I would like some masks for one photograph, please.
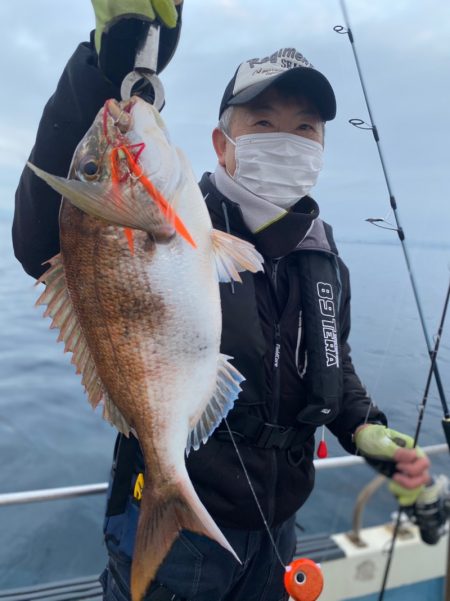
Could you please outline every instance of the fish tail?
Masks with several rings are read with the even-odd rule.
[[[145,487],[143,493],[131,572],[131,595],[132,601],[141,601],[155,576],[159,567],[182,529],[193,531],[206,536],[214,540],[230,552],[240,564],[240,560],[199,499],[188,477],[182,483],[178,482],[172,493],[156,496],[151,487]]]

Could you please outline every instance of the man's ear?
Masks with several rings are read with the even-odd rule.
[[[219,128],[215,128],[212,133],[212,140],[213,144],[218,160],[219,164],[224,167],[225,167],[226,138],[223,132]]]

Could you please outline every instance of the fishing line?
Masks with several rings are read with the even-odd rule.
[[[383,352],[380,360],[376,379],[373,387],[369,387],[371,391],[369,396],[367,387],[362,383],[367,395],[370,400],[364,419],[361,425],[367,424],[368,422],[371,410],[374,404],[372,400],[373,394],[377,389],[386,358],[388,350],[391,344],[395,327],[399,317],[400,303],[398,303],[396,314],[391,321],[390,332]],[[333,518],[330,527],[327,528],[329,539],[337,528],[338,521],[344,514],[343,508],[346,501],[345,497],[341,495],[337,510],[333,512]],[[320,564],[325,561],[327,552],[325,548],[317,563]],[[357,447],[354,456],[360,456],[360,452]]]
[[[399,296],[394,313],[390,322],[389,333],[386,339],[386,341],[378,363],[378,369],[375,371],[376,375],[372,385],[369,386],[370,393],[370,397],[376,397],[380,382],[381,377],[385,369],[385,365],[388,357],[388,352],[392,345],[392,342],[397,325],[400,319],[400,312],[403,308],[404,304],[403,302],[405,297],[406,291],[405,283],[401,286]],[[373,403],[370,405],[364,423],[367,423],[370,411],[372,407]]]
[[[399,320],[399,315],[402,305],[401,301],[404,297],[406,293],[406,287],[404,283],[401,289],[401,298],[396,306],[395,313],[390,321],[389,333],[386,339],[378,364],[378,368],[374,371],[376,374],[373,384],[368,387],[363,384],[366,393],[371,392],[368,395],[370,402],[366,412],[364,420],[361,425],[364,425],[368,423],[371,410],[374,404],[371,398],[376,395],[382,373],[383,373],[389,349],[392,345],[392,341],[396,326]],[[333,519],[330,526],[327,530],[330,538],[337,528],[338,521],[344,514],[343,508],[346,501],[345,497],[341,495],[336,511],[333,512]],[[324,549],[323,553],[317,561],[319,565],[325,561],[327,551]],[[354,456],[361,456],[359,449],[356,449]]]
[[[368,394],[368,390],[363,382],[363,386],[370,401],[369,405],[367,409],[363,423],[360,425],[364,425],[368,423],[371,410],[374,404],[371,398],[376,395],[376,391],[378,387],[381,375],[383,371],[387,355],[388,349],[390,348],[396,324],[398,322],[401,303],[398,303],[396,313],[394,317],[391,321],[389,335],[379,362],[379,366],[376,372],[377,376],[373,386],[369,387],[370,391],[370,395]],[[341,496],[339,503],[338,510],[333,512],[333,516],[334,516],[329,529],[329,539],[335,530],[336,532],[338,521],[343,514],[343,507],[346,500],[344,496]],[[319,565],[326,560],[326,551],[325,548],[318,562]],[[354,456],[360,456],[360,452],[357,447]]]
[[[271,532],[263,511],[244,463],[233,434],[229,426],[228,422],[226,418],[224,418],[224,421],[229,434],[231,440],[235,450],[244,473],[257,507],[262,519],[271,543],[277,558],[285,571],[287,567],[283,561],[278,550],[276,543]]]
[[[450,295],[450,281],[449,283],[443,309],[433,350],[431,356],[431,363],[429,369],[425,388],[414,438],[413,449],[417,446],[418,439],[428,398],[429,391],[439,348],[448,307]],[[387,560],[383,577],[383,581],[378,599],[378,601],[383,601],[384,595],[392,561],[395,543],[401,522],[401,517],[403,510],[401,506],[399,506],[398,512]]]
[[[248,473],[231,429],[225,417],[224,421],[241,466],[256,504],[275,554],[284,571],[284,587],[290,598],[300,601],[316,601],[322,592],[324,583],[323,576],[320,566],[316,562],[304,557],[294,559],[288,566],[284,563],[272,534],[257,496]]]
[[[367,424],[369,419],[370,413],[374,405],[372,398],[376,393],[386,360],[388,351],[392,344],[392,340],[396,325],[398,323],[400,310],[402,304],[398,301],[396,312],[391,322],[391,324],[388,337],[380,360],[376,378],[374,384],[370,389],[370,402],[363,423],[363,425]],[[360,452],[359,449],[356,449],[355,456],[359,456]],[[406,290],[403,287],[403,298]],[[364,383],[363,385],[365,389]]]
[[[224,422],[246,479],[262,520],[277,558],[284,570],[288,570],[290,566],[286,566],[282,559],[259,501],[241,455],[234,436],[226,418],[225,417]],[[396,323],[398,322],[400,303],[398,303],[396,313],[391,322],[391,326],[389,330],[389,335],[385,347],[385,351],[382,355],[381,364],[377,372],[378,374],[375,384],[376,389],[378,385],[381,371],[385,361],[387,350],[391,345]],[[339,514],[342,514],[343,498],[340,501],[340,509],[333,513],[333,522],[331,528],[331,532],[333,532],[339,518]],[[373,402],[369,405],[363,424],[367,423]],[[319,561],[315,562],[319,565],[325,560],[325,554],[323,554]],[[359,450],[356,450],[355,456],[359,456]],[[403,288],[403,296],[405,292]]]
[[[360,129],[371,130],[375,141],[389,196],[389,200],[395,221],[395,227],[386,229],[392,229],[397,232],[402,247],[403,253],[412,287],[416,305],[430,358],[432,357],[432,345],[426,324],[408,250],[405,239],[405,234],[400,222],[396,199],[393,193],[380,142],[380,137],[374,121],[373,115],[363,75],[355,45],[352,31],[350,27],[348,13],[346,7],[345,0],[340,0],[341,9],[344,17],[345,27],[339,25],[334,27],[334,31],[340,34],[347,34],[350,42],[361,86],[370,120],[370,124],[365,123],[362,119],[349,119],[351,124]],[[433,367],[433,371],[441,402],[444,413],[444,420],[450,420],[450,414],[437,364],[435,361]],[[371,218],[367,220],[375,225],[384,220]]]

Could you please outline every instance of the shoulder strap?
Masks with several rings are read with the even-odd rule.
[[[307,366],[304,378],[308,399],[307,406],[296,416],[300,422],[319,426],[333,421],[338,415],[343,388],[343,376],[341,362],[339,312],[340,286],[340,279],[334,255],[322,252],[306,251],[296,252],[298,265],[301,290],[301,299],[307,356]]]
[[[338,255],[338,250],[334,240],[332,227],[327,223],[323,221],[322,223],[323,223],[324,228],[326,237],[330,246],[331,251],[335,254]]]

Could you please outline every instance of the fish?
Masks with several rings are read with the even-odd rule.
[[[240,271],[261,271],[263,259],[251,243],[214,229],[203,197],[185,154],[173,144],[159,111],[136,96],[127,101],[107,100],[76,149],[67,178],[51,175],[29,162],[29,167],[63,197],[59,216],[60,253],[48,261],[50,266],[38,281],[46,286],[35,304],[47,306],[43,315],[51,317],[51,327],[59,329],[58,341],[63,341],[75,364],[92,407],[103,405],[103,417],[125,435],[134,434],[139,440],[145,463],[145,477],[131,570],[131,600],[140,601],[182,528],[210,537],[229,551],[238,562],[237,555],[200,500],[190,480],[185,463],[185,455],[204,444],[233,406],[245,377],[232,365],[232,358],[219,352],[222,324],[219,282],[241,281]]]

